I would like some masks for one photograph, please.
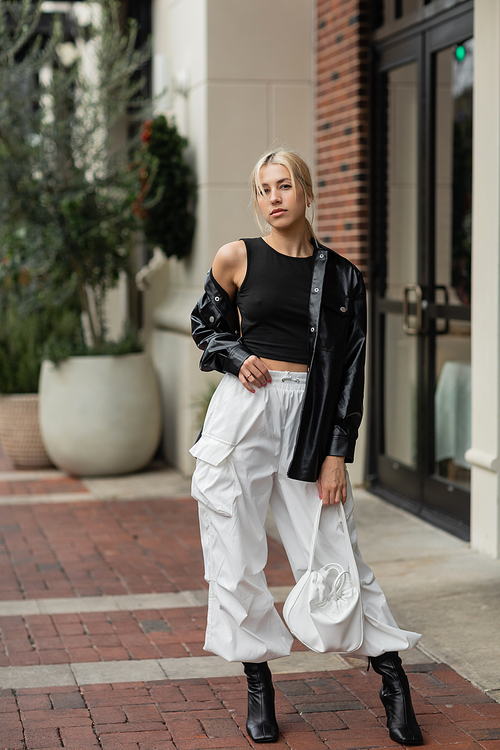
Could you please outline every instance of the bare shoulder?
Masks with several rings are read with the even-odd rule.
[[[246,250],[245,243],[241,240],[224,244],[217,252],[213,263],[212,272],[215,279],[228,293],[231,299],[240,285],[242,276],[246,267]]]
[[[212,269],[214,277],[217,281],[228,293],[232,297],[236,290],[240,285],[246,269],[246,248],[245,244],[241,239],[224,245],[219,249],[215,257]]]
[[[215,257],[214,266],[235,269],[237,268],[246,261],[246,247],[243,240],[237,240],[223,245],[218,251]]]

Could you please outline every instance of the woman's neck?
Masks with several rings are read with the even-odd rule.
[[[308,232],[306,228],[294,232],[279,230],[272,228],[270,233],[264,238],[267,243],[277,251],[283,254],[295,257],[306,257],[312,255],[312,250]]]

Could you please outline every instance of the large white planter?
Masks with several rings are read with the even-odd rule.
[[[49,361],[43,362],[40,380],[40,428],[46,450],[55,465],[68,473],[80,476],[97,476],[128,473],[141,469],[152,459],[158,445],[161,429],[161,409],[157,379],[149,356],[143,353],[117,356],[92,356],[72,357],[57,365]]]

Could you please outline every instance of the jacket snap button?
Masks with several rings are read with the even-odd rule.
[[[321,259],[324,258],[324,254],[322,253],[321,252],[319,256]]]
[[[310,331],[313,332],[315,331],[315,328],[313,327],[311,327]]]
[[[216,302],[220,301],[220,297],[218,296],[217,296],[214,298]]]
[[[314,288],[314,292],[316,293],[319,292],[319,288],[315,287],[317,288]]]
[[[340,306],[340,311],[344,313],[345,311],[346,313],[346,307],[342,306],[341,308]]]
[[[209,322],[212,323],[214,323],[215,319],[214,316],[210,316],[209,318]]]

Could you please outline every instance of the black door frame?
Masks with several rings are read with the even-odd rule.
[[[432,17],[387,38],[374,42],[371,48],[372,70],[371,176],[371,236],[372,258],[370,272],[371,302],[370,414],[369,435],[368,478],[372,491],[466,540],[469,536],[468,512],[470,500],[469,493],[445,480],[439,483],[434,474],[434,402],[425,393],[434,392],[435,352],[434,340],[436,316],[451,312],[427,293],[434,290],[434,262],[435,227],[434,218],[435,196],[435,100],[433,88],[435,77],[435,52],[472,36],[472,20],[473,0],[469,0],[443,13]],[[418,461],[416,472],[401,466],[394,470],[393,461],[383,456],[384,436],[384,312],[400,313],[401,303],[384,300],[386,275],[386,230],[387,180],[386,157],[387,145],[386,122],[387,98],[385,75],[388,70],[411,62],[417,62],[419,84],[418,141],[418,190],[417,194],[418,232],[417,241],[418,283],[426,290],[428,306],[425,317],[426,337],[418,336],[418,403],[417,407]],[[450,489],[460,511],[456,519],[446,514],[446,507],[450,500]],[[461,314],[454,308],[453,317]]]

